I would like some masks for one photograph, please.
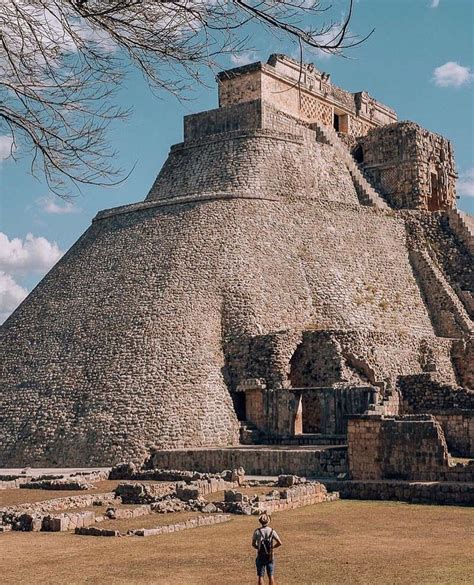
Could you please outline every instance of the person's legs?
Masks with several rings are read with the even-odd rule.
[[[274,559],[273,561],[267,564],[267,572],[269,580],[269,585],[275,585],[274,574]]]
[[[258,585],[264,585],[265,567],[265,565],[261,563],[258,557],[257,557],[256,561],[256,565],[258,581],[257,580]]]

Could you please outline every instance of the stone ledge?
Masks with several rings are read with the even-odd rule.
[[[75,529],[75,534],[87,536],[96,536],[113,537],[117,537],[122,536],[120,532],[116,530],[103,529],[92,526],[93,527],[79,527]]]
[[[243,140],[251,138],[260,138],[278,141],[291,142],[297,144],[304,144],[304,137],[294,134],[261,128],[253,130],[236,130],[206,135],[202,137],[173,145],[170,149],[170,153],[174,153],[200,147],[204,145],[214,144],[222,142],[227,142],[231,140]],[[313,132],[311,129],[307,131]]]
[[[133,535],[145,537],[150,536],[155,536],[196,528],[203,526],[209,526],[225,522],[230,521],[230,515],[226,514],[219,514],[211,516],[201,516],[182,522],[168,525],[160,526],[156,528],[148,529],[141,529],[133,531]]]
[[[446,505],[453,505],[474,506],[474,483],[402,481],[392,480],[342,481],[321,479],[321,482],[329,489],[338,491],[341,499],[382,500],[404,501],[411,503],[420,503]]]
[[[167,198],[141,202],[109,209],[98,212],[96,216],[92,219],[92,223],[115,216],[160,207],[189,203],[196,202],[202,202],[214,200],[245,199],[271,201],[279,201],[279,198],[274,198],[246,195],[238,195],[228,192],[218,192],[214,193],[197,193],[176,197]]]
[[[102,529],[94,526],[88,527],[79,527],[75,529],[75,534],[86,536],[94,536],[117,537],[128,535],[129,536],[138,536],[142,537],[155,536],[196,528],[204,526],[209,526],[226,522],[230,520],[230,515],[226,514],[217,514],[212,516],[201,516],[182,522],[160,526],[155,528],[147,529],[143,528],[129,531],[125,534],[116,530]]]

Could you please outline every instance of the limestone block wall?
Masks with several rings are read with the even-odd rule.
[[[243,103],[234,104],[204,112],[189,115],[184,117],[184,142],[187,142],[211,135],[230,131],[241,130],[251,130],[263,128],[262,120],[264,105],[261,99],[251,101],[247,101]],[[295,134],[299,134],[295,128]]]
[[[439,481],[421,482],[417,481],[387,480],[375,481],[371,480],[349,481],[322,480],[329,489],[339,491],[341,499],[382,500],[388,500],[403,501],[417,504],[460,505],[474,506],[474,492],[462,483],[446,483]]]
[[[167,469],[194,469],[198,471],[205,471],[216,472],[224,468],[243,467],[247,475],[278,475],[286,473],[309,477],[331,477],[347,471],[346,447],[333,447],[329,449],[282,449],[266,446],[258,449],[241,446],[237,448],[225,448],[165,450],[156,450],[152,453],[151,462],[154,467]]]
[[[401,376],[397,384],[402,394],[402,398],[403,410],[408,413],[428,413],[434,410],[451,410],[455,409],[474,410],[474,392],[470,390],[457,386],[448,384],[427,373],[420,375]]]
[[[474,410],[467,411],[461,410],[443,410],[432,410],[431,412],[442,427],[445,435],[448,448],[451,454],[455,456],[474,458]]]
[[[219,107],[223,107],[238,103],[250,101],[261,98],[262,77],[260,72],[262,63],[258,62],[239,68],[235,68],[231,72],[223,72],[217,76],[218,85]],[[245,75],[239,75],[239,72],[245,72]]]
[[[474,390],[474,338],[470,338],[465,340],[460,340],[453,344],[452,358],[455,369],[457,375],[458,383],[467,389]]]
[[[302,433],[318,433],[329,435],[347,434],[347,424],[346,415],[363,414],[374,401],[374,389],[369,387],[350,387],[340,388],[321,388],[304,390],[300,391],[302,411]]]
[[[420,415],[392,418],[387,418],[376,416],[366,416],[352,417],[348,423],[348,445],[349,467],[352,478],[358,480],[398,479],[407,480],[434,480],[442,478],[449,468],[447,446],[441,426],[430,415]]]
[[[263,130],[272,131],[280,134],[303,138],[309,142],[314,142],[316,138],[315,133],[309,129],[310,124],[295,116],[285,113],[262,99],[234,104],[203,112],[189,115],[184,117],[184,142],[186,143],[198,140],[211,135],[226,133],[230,131],[240,131]]]
[[[473,331],[472,322],[461,301],[446,279],[442,271],[433,258],[428,249],[411,248],[409,255],[415,276],[416,275],[433,323],[436,334],[443,337],[458,338],[471,335]]]
[[[429,374],[400,377],[398,383],[402,396],[401,411],[407,414],[429,413],[434,415],[436,419],[442,426],[450,453],[457,456],[468,457],[474,456],[474,392],[459,386],[450,385],[437,380],[435,376]]]

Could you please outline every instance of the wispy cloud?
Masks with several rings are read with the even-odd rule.
[[[51,242],[47,239],[43,237],[37,237],[30,233],[27,234],[25,238],[15,238],[9,239],[5,233],[0,232],[0,269],[9,273],[16,272],[24,273],[29,272],[45,272],[51,268],[59,259],[63,255],[63,251],[59,247],[56,242]]]
[[[463,195],[469,197],[474,197],[474,167],[472,167],[461,173],[457,182],[457,191],[459,195]]]
[[[18,284],[12,276],[0,270],[0,323],[2,323],[10,314],[27,296],[28,292],[25,288]]]
[[[245,51],[238,53],[233,54],[229,57],[232,63],[237,66],[243,66],[253,62],[258,61],[257,51],[248,50],[250,51]]]
[[[0,162],[10,157],[12,153],[16,150],[15,146],[13,143],[13,138],[8,135],[0,135]]]
[[[460,87],[471,82],[473,78],[473,74],[470,68],[461,65],[456,62],[450,61],[434,69],[433,76],[433,80],[436,85],[440,87]]]
[[[432,0],[431,4],[431,8],[437,8],[439,5],[440,4],[440,0]]]
[[[60,199],[56,196],[47,196],[38,198],[36,202],[38,206],[44,213],[51,214],[55,214],[59,215],[68,214],[78,213],[82,210],[70,201],[65,201]]]

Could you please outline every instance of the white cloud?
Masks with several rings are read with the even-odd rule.
[[[437,8],[439,6],[440,0],[432,0],[431,7],[432,8]]]
[[[434,69],[433,78],[435,84],[440,87],[460,87],[467,84],[472,81],[473,75],[469,67],[462,66],[456,62],[451,61]]]
[[[232,54],[230,57],[231,62],[237,66],[243,66],[253,62],[258,61],[258,59],[256,51],[244,51],[244,52]]]
[[[17,306],[26,298],[28,291],[17,283],[12,276],[0,270],[0,323],[2,323]]]
[[[56,196],[45,196],[37,199],[36,203],[42,211],[48,214],[68,214],[77,213],[81,211],[73,202],[69,201],[65,201],[60,199]]]
[[[13,138],[8,135],[0,135],[0,161],[4,160],[10,157],[15,150],[15,146],[13,144]]]
[[[472,167],[461,173],[457,182],[457,190],[459,195],[463,195],[469,197],[474,197],[474,167]]]
[[[39,273],[48,271],[60,258],[63,254],[56,242],[51,242],[43,237],[36,237],[29,232],[24,239],[18,238],[9,239],[6,234],[0,232],[0,270],[11,272],[26,272],[30,271]]]

